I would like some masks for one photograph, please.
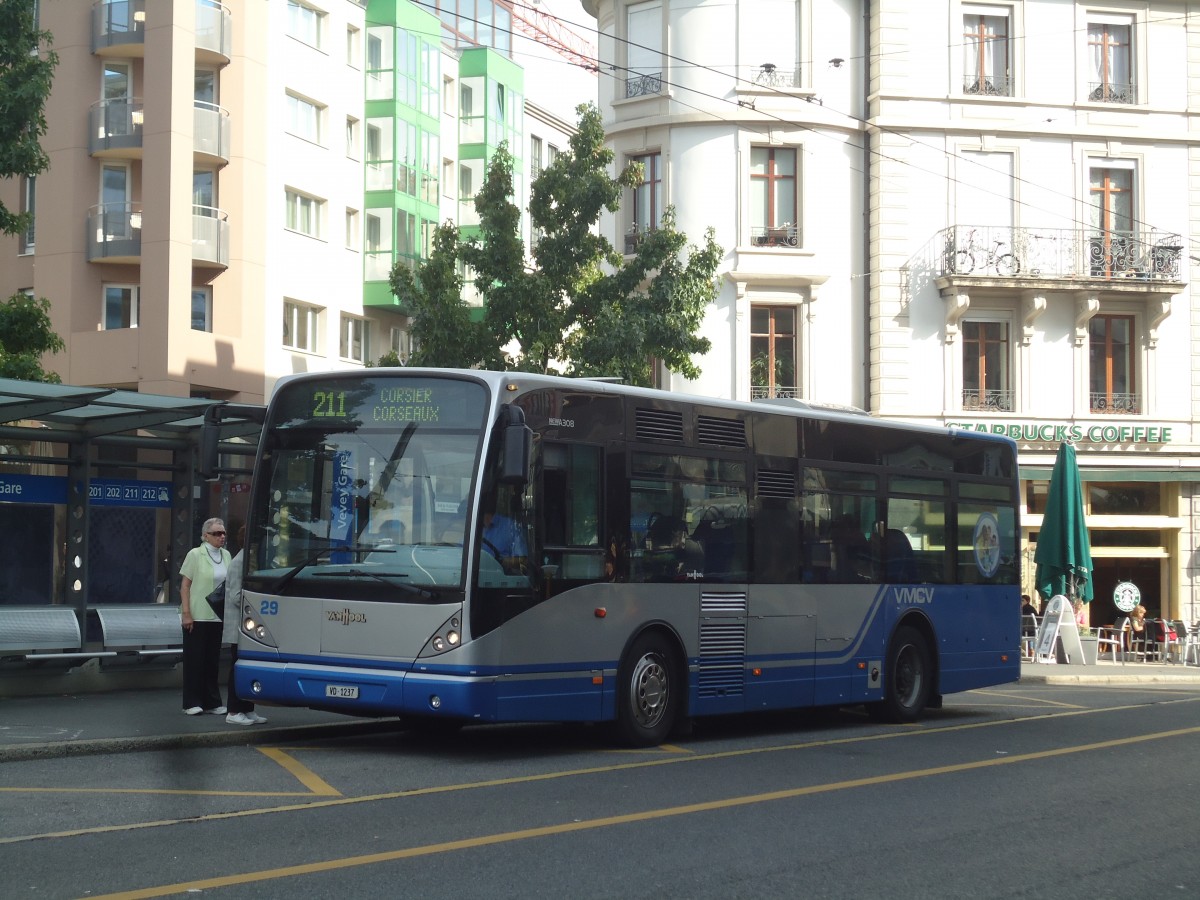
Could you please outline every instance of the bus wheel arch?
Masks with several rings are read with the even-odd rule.
[[[922,616],[910,616],[900,622],[889,640],[884,661],[884,700],[866,705],[872,719],[894,723],[908,723],[917,720],[926,708],[939,706],[936,645],[931,624]]]
[[[617,675],[616,731],[621,741],[634,747],[654,746],[664,742],[686,712],[687,679],[684,650],[678,636],[666,625],[650,625],[631,638],[622,655]]]

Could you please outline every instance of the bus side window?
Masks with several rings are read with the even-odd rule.
[[[543,565],[549,568],[551,582],[602,580],[605,576],[605,549],[600,542],[600,465],[601,451],[598,446],[548,443],[543,447],[541,488]]]

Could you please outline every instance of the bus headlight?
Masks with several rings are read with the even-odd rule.
[[[462,644],[461,625],[461,614],[456,614],[449,619],[435,631],[418,657],[427,657],[444,653],[454,649]]]

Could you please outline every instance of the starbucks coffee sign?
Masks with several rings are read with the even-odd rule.
[[[1140,589],[1132,582],[1125,581],[1117,584],[1114,589],[1113,599],[1116,606],[1121,612],[1130,613],[1141,603]]]
[[[1019,442],[1061,443],[1069,441],[1077,444],[1141,444],[1158,445],[1171,443],[1173,426],[1161,424],[1142,424],[1132,425],[1098,424],[1091,425],[1030,421],[1007,421],[1005,422],[947,422],[947,427],[1002,435]]]

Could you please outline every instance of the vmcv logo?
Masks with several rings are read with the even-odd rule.
[[[896,598],[899,603],[908,605],[931,604],[933,599],[933,588],[929,587],[904,587],[895,589]]]

